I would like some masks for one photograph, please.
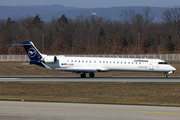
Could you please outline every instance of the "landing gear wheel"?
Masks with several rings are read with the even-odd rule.
[[[166,72],[164,75],[165,78],[168,78],[168,76]]]
[[[81,75],[81,78],[85,78],[86,76],[85,72],[84,74],[83,72]]]
[[[95,76],[96,75],[92,72],[93,73],[89,73],[89,77],[91,77],[91,78]]]

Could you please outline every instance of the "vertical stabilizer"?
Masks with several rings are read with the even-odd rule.
[[[41,54],[31,41],[26,41],[28,42],[24,42],[15,44],[7,44],[11,46],[16,45],[22,45],[24,48],[30,60],[30,63],[33,64],[39,65],[43,67],[44,67],[44,66],[41,61],[42,57],[42,55]]]

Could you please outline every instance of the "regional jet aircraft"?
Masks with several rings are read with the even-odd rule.
[[[15,44],[8,44],[11,45],[22,45],[27,53],[30,59],[30,64],[35,64],[46,68],[59,70],[72,72],[76,73],[80,73],[80,75],[82,78],[86,77],[86,73],[89,73],[89,77],[93,77],[95,76],[94,72],[98,72],[117,71],[129,71],[148,72],[160,72],[164,73],[164,77],[168,78],[168,74],[174,73],[175,69],[175,68],[164,61],[159,59],[149,59],[129,58],[109,58],[89,57],[67,57],[62,55],[56,56],[50,56],[43,54],[40,53],[37,49],[32,42],[28,41],[24,42]]]

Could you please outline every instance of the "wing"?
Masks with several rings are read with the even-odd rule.
[[[87,73],[92,72],[97,72],[97,70],[93,68],[82,68],[76,67],[78,68],[56,68],[56,70],[59,70],[71,72],[89,72]]]

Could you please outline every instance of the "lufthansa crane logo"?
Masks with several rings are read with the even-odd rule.
[[[36,50],[34,48],[30,48],[28,51],[28,56],[31,57],[35,57],[36,53]]]

